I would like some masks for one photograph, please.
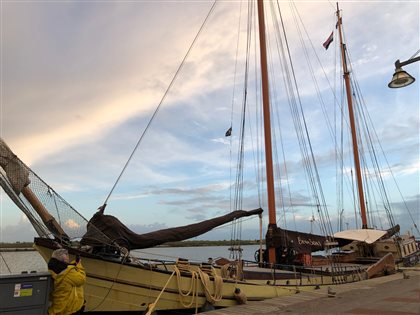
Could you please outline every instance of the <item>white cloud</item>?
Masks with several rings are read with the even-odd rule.
[[[66,226],[71,229],[76,229],[80,228],[80,225],[78,223],[71,219],[68,219],[65,223]]]
[[[58,191],[72,197],[83,208],[92,208],[93,201],[103,198],[109,191],[167,86],[211,4],[206,2],[161,3],[143,2],[77,2],[73,3],[7,2],[2,5],[3,42],[1,134],[21,159],[32,167]],[[240,103],[242,96],[239,86],[244,81],[242,69],[234,79],[237,21],[226,17],[238,2],[219,2],[214,15],[196,45],[141,146],[121,181],[132,185],[130,190],[118,189],[112,200],[130,208],[129,200],[139,199],[152,209],[141,218],[130,212],[130,221],[143,220],[158,222],[162,215],[157,213],[164,206],[191,205],[179,213],[178,221],[204,211],[202,205],[220,209],[229,206],[228,183],[223,188],[227,195],[220,197],[214,185],[234,181],[236,171],[229,171],[235,162],[239,125],[234,121],[232,139],[222,137],[231,123],[232,85],[236,79],[235,104]],[[391,164],[398,175],[416,175],[419,171],[418,151],[418,85],[401,92],[387,90],[386,84],[392,73],[394,59],[410,57],[420,44],[407,34],[418,34],[418,3],[404,3],[353,1],[342,5],[347,45],[354,63],[353,74],[357,74],[374,120],[381,124],[379,135],[385,142],[386,149],[395,149]],[[335,25],[334,10],[328,2],[313,1],[296,3],[328,75],[334,73],[334,50],[324,51],[321,45]],[[331,147],[323,151],[327,136],[322,129],[325,124],[320,111],[312,97],[314,92],[306,73],[300,90],[314,142],[316,156],[322,158],[322,166],[332,166]],[[306,68],[302,49],[293,43],[299,41],[291,22],[289,3],[281,3],[285,16],[292,54],[298,76]],[[299,159],[294,146],[285,141],[287,160],[294,162],[288,169],[290,186],[296,183],[301,185],[291,191],[304,190]],[[171,194],[165,199],[163,193],[185,187],[191,194],[177,192],[184,200],[174,200]],[[287,140],[294,134],[293,125],[282,122],[283,135]],[[258,203],[255,197],[244,196],[244,206],[253,206]],[[280,103],[279,117],[288,108],[285,101]],[[257,98],[249,89],[248,100],[251,105]],[[141,189],[151,186],[157,187],[152,195]],[[252,153],[251,143],[247,141],[244,154]],[[311,202],[295,193],[295,197],[306,205]],[[243,54],[239,54],[237,69],[242,68]],[[325,92],[327,83],[320,81],[321,92]],[[250,163],[245,165],[246,172],[254,167]],[[235,149],[229,152],[231,139]],[[92,195],[89,201],[84,200],[86,194]],[[315,74],[324,72],[316,66]],[[240,116],[236,108],[233,117]],[[395,15],[405,19],[394,20]],[[255,75],[250,70],[250,80]],[[284,93],[277,97],[283,100]],[[336,113],[331,109],[331,118]],[[207,191],[197,188],[208,187]],[[374,20],[371,12],[376,12]]]
[[[11,225],[2,225],[1,227],[2,231],[0,235],[2,236],[0,242],[18,242],[16,241],[24,242],[26,241],[31,242],[35,236],[37,236],[36,232],[28,220],[20,220],[17,224]]]

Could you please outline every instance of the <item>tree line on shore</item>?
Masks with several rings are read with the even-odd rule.
[[[160,246],[173,247],[188,247],[211,246],[230,246],[234,244],[249,245],[258,245],[260,240],[243,240],[234,242],[230,240],[220,240],[216,241],[212,240],[188,240],[190,241],[170,242]],[[33,242],[24,242],[6,243],[0,242],[0,248],[30,248],[33,246]],[[264,239],[263,242],[264,244]]]

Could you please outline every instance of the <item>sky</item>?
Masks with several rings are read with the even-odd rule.
[[[104,202],[133,149],[158,105],[212,5],[213,1],[1,1],[1,83],[0,134],[17,156],[85,217],[89,219]],[[192,223],[229,212],[232,208],[230,187],[235,175],[235,151],[229,144],[238,140],[238,125],[231,122],[233,103],[240,102],[241,91],[237,86],[243,77],[239,69],[243,62],[243,54],[236,53],[238,24],[246,9],[239,1],[219,1],[129,165],[109,200],[106,213],[114,215],[138,233]],[[391,187],[390,197],[396,219],[402,226],[402,231],[413,231],[411,219],[402,206],[407,205],[415,221],[420,224],[419,70],[420,62],[403,68],[418,80],[404,89],[389,89],[387,85],[393,75],[395,59],[407,60],[420,48],[419,1],[344,1],[340,3],[348,48],[351,54],[352,74],[357,77],[365,103],[400,190]],[[337,222],[336,198],[335,167],[331,160],[332,150],[320,107],[315,106],[316,93],[304,72],[304,57],[296,31],[290,25],[288,37],[300,82],[300,92],[319,167],[332,221]],[[322,76],[324,72],[334,80],[334,63],[339,57],[334,48],[324,49],[321,45],[335,27],[335,1],[296,1],[296,5],[323,69],[316,64],[313,74]],[[0,242],[31,240],[35,233],[21,212],[1,190],[0,223]],[[296,202],[307,202],[308,191],[303,188],[301,169],[295,146],[290,144],[289,184],[297,183],[298,189],[289,188]],[[287,226],[307,231],[312,227],[310,206],[297,210]],[[265,201],[259,204],[255,194],[255,187],[247,177],[243,205],[243,209],[265,208]],[[258,239],[258,219],[243,222],[242,238]],[[205,235],[203,239],[230,239],[231,227],[223,227]],[[293,24],[290,3],[280,1],[285,22]],[[284,122],[283,137],[288,148],[293,128]],[[343,223],[353,224],[351,211],[343,215]],[[232,123],[234,136],[226,138],[224,134]],[[321,92],[329,90],[325,80],[319,83]],[[250,143],[245,149],[247,156],[252,156]],[[331,108],[327,107],[327,116],[334,116]],[[393,182],[392,176],[387,173],[386,181]]]

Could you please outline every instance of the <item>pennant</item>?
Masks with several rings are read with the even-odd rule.
[[[338,29],[338,26],[342,24],[342,18],[340,17],[336,24],[336,29]]]
[[[226,131],[225,136],[226,137],[232,136],[231,135],[232,131],[232,127],[231,127]]]
[[[333,39],[333,32],[331,32],[331,33],[327,40],[323,43],[323,47],[327,50],[331,43],[332,43]]]

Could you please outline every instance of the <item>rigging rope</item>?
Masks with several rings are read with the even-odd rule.
[[[314,154],[303,109],[299,90],[292,60],[284,23],[279,5],[277,2],[277,10],[280,17],[281,26],[277,25],[277,32],[280,39],[280,28],[284,39],[284,48],[280,40],[281,47],[280,47],[283,54],[283,65],[287,79],[286,82],[286,88],[289,94],[289,106],[291,106],[291,111],[297,134],[299,143],[303,158],[303,164],[307,174],[314,199],[316,200],[316,204],[321,220],[324,235],[331,235],[330,231],[332,231],[330,224],[324,196],[322,190],[319,175],[315,161]]]
[[[420,49],[416,51],[414,55],[409,58],[410,59],[412,59],[418,55],[416,54],[419,54],[420,53]]]
[[[231,116],[230,125],[231,135],[233,131],[232,126],[233,128],[233,118],[234,108],[235,96],[235,92],[237,73],[237,68],[239,51],[240,33],[241,24],[242,12],[242,1],[240,4],[240,9],[238,23],[237,38],[236,49],[235,60],[234,73],[232,94],[231,107]],[[229,137],[230,141],[230,150],[229,154],[230,158],[230,167],[229,169],[230,171],[229,181],[231,184],[232,178],[232,136]],[[233,211],[232,200],[233,200],[232,195],[232,187],[230,187],[230,211]]]
[[[247,87],[248,83],[249,67],[249,61],[251,41],[251,33],[253,10],[252,11],[253,6],[249,2],[248,9],[247,30],[246,47],[246,55],[244,79],[244,87],[242,103],[241,120],[239,135],[239,142],[236,175],[235,185],[234,208],[238,209],[242,208],[243,192],[243,177],[244,155],[245,133],[245,127],[247,103],[247,97],[248,91]],[[231,238],[231,250],[230,257],[234,259],[241,258],[240,242],[241,238],[241,220],[235,220],[235,224],[233,226]],[[238,253],[234,252],[237,248]]]
[[[8,271],[11,275],[12,272],[7,263],[2,253],[0,251],[0,255],[2,259],[3,260],[5,265],[8,270]]]
[[[137,142],[134,148],[117,179],[111,189],[103,204],[100,208],[104,210],[110,197],[130,162],[147,132],[153,121],[160,109],[169,92],[178,76],[184,65],[186,60],[195,44],[215,7],[217,0],[215,0],[212,5],[204,20],[186,53],[167,88],[162,97],[158,105],[147,124],[143,132]]]
[[[383,155],[386,161],[386,156],[382,148],[381,143],[377,134],[370,116],[362,94],[361,89],[356,79],[356,75],[354,70],[352,70],[353,74],[352,79],[352,86],[354,93],[354,98],[356,105],[357,121],[359,125],[363,123],[365,134],[364,138],[365,142],[368,147],[367,151],[371,156],[370,160],[375,173],[377,189],[381,197],[381,199],[384,204],[384,208],[388,221],[389,226],[392,227],[396,224],[391,210],[391,206],[380,166],[374,143],[378,143]],[[369,171],[365,155],[361,154],[365,167],[365,174],[369,174]],[[366,177],[364,189],[369,189],[369,182]],[[347,51],[347,53],[350,67],[351,65],[351,57]],[[388,163],[388,169],[392,174],[392,171]],[[362,149],[364,143],[360,141]],[[377,218],[382,218],[379,214]],[[360,139],[362,139],[360,134]]]
[[[366,150],[371,156],[371,160],[378,178],[377,189],[380,193],[385,201],[385,207],[390,226],[394,225],[394,220],[390,211],[390,203],[387,196],[385,185],[379,166],[378,156],[374,147],[374,141],[371,134],[372,130],[375,135],[375,140],[378,144],[382,152],[383,158],[387,161],[386,157],[370,117],[366,109],[361,91],[354,74],[352,75],[352,85],[354,93],[354,100],[364,105],[355,107],[360,111],[359,118],[363,122],[367,129],[364,137],[367,141],[369,149]],[[343,155],[343,123],[342,123],[341,144],[341,150],[339,153],[337,144],[335,148],[337,156],[340,157],[341,163],[341,186],[343,187],[344,172]],[[331,135],[333,134],[332,130],[321,95],[320,101]],[[337,190],[339,190],[337,206],[343,203],[343,188]],[[318,55],[315,53],[315,54],[330,88],[333,90],[324,69],[321,64]],[[297,9],[296,12],[306,33],[313,50],[315,50]],[[375,194],[370,194],[369,187],[364,187],[368,196],[373,196],[370,198],[375,198]],[[364,157],[363,151],[361,148],[360,152],[365,165],[367,165],[366,159]],[[346,53],[348,60],[349,67],[351,67],[351,59],[347,50]],[[340,107],[342,115],[341,116],[342,122],[344,117],[344,110],[341,103]],[[389,171],[391,172],[398,190],[400,190],[395,180],[388,162],[387,162]],[[368,168],[365,168],[365,177],[370,177]],[[338,214],[342,211],[343,207],[337,207]],[[337,100],[335,93],[333,91],[334,99]],[[371,221],[372,223],[372,211],[370,211]],[[418,54],[420,50],[413,55],[413,57]],[[407,206],[406,207],[411,217],[411,214]],[[371,127],[367,126],[369,121]],[[344,29],[343,31],[343,35],[345,38]],[[403,200],[404,199],[401,193],[400,194]],[[346,119],[347,126],[348,128],[348,122]],[[292,5],[296,8],[296,4]],[[344,88],[342,85],[342,93]],[[360,128],[357,130],[365,130]],[[376,216],[380,219],[380,215]],[[366,184],[369,181],[365,180]],[[332,136],[334,140],[336,137]],[[371,202],[370,204],[375,204]],[[417,228],[415,224],[413,225]]]
[[[317,93],[324,117],[326,121],[329,133],[334,144],[335,153],[340,163],[339,167],[336,168],[341,177],[340,181],[337,181],[337,191],[339,192],[337,195],[337,209],[338,215],[343,208],[344,200],[344,179],[346,179],[345,183],[348,191],[352,193],[352,180],[349,176],[345,176],[344,167],[344,150],[343,152],[344,144],[343,132],[344,121],[349,129],[349,122],[344,119],[344,101],[345,89],[343,80],[340,80],[341,84],[340,94],[339,98],[335,92],[336,88],[332,86],[325,70],[316,51],[315,47],[303,22],[295,3],[293,2],[294,10],[298,17],[304,31],[305,31],[306,37],[310,44],[318,65],[322,71],[329,88],[331,91],[334,99],[334,103],[339,105],[341,121],[340,146],[336,142],[336,132],[333,126],[337,126],[337,123],[331,124],[328,114],[328,111],[325,106],[325,103],[319,90],[316,77],[312,75]],[[336,73],[341,72],[340,79],[343,75],[341,66],[337,68],[337,48],[334,51],[334,82],[336,82]],[[312,67],[309,59],[307,59],[310,68],[312,69]],[[335,106],[334,108],[334,118],[336,117]],[[334,24],[336,23],[334,14]]]
[[[280,201],[276,204],[281,206],[283,210],[283,222],[282,226],[287,230],[287,224],[286,211],[287,213],[285,198],[281,181],[282,179],[282,171],[280,171],[281,165],[285,166],[284,167],[284,173],[285,181],[287,184],[287,188],[289,195],[289,205],[292,210],[294,225],[296,230],[295,212],[290,189],[288,171],[286,160],[285,151],[283,140],[282,131],[282,125],[280,122],[280,111],[276,110],[278,106],[270,106],[276,114],[272,117],[276,117],[278,122],[277,128],[275,128],[276,124],[272,124],[273,126],[272,130],[273,132],[273,153],[276,167],[275,168],[275,176],[278,186]],[[272,51],[273,50],[269,49],[269,56],[271,61],[270,65],[271,78],[273,81],[272,87],[273,87],[270,91],[273,95],[273,100],[278,100],[277,90],[276,88],[278,85],[276,81],[275,71],[273,65],[274,64]],[[277,144],[277,139],[280,138],[280,145],[282,153],[283,164],[280,164],[279,159]],[[274,25],[275,23],[275,13],[273,13],[273,7],[271,7],[272,19]],[[277,42],[276,42],[279,47],[279,39],[280,38],[276,37]],[[276,129],[278,129],[279,136],[277,136]],[[269,40],[268,45],[272,44]]]
[[[394,181],[395,186],[399,192],[401,198],[417,232],[420,234],[420,232],[417,226],[409,208],[405,201],[405,199],[400,189],[388,160],[378,135],[376,132],[372,119],[367,110],[364,109],[367,108],[364,100],[362,95],[361,90],[356,80],[354,84],[356,90],[362,106],[359,106],[363,116],[366,125],[370,124],[373,134],[373,138],[371,134],[372,133],[368,133],[369,139],[369,143],[372,148],[372,154],[375,168],[377,169],[378,174],[378,179],[381,188],[384,192],[386,200],[386,204],[385,207],[389,207],[389,210],[388,210],[391,214],[391,222],[394,222],[394,220],[390,211],[391,203],[388,199],[386,191],[387,191],[379,165],[378,158],[375,150],[372,144],[376,143],[379,148],[383,158],[386,163],[387,169],[390,173]],[[418,54],[419,50],[412,58]],[[396,223],[392,223],[393,226]]]

